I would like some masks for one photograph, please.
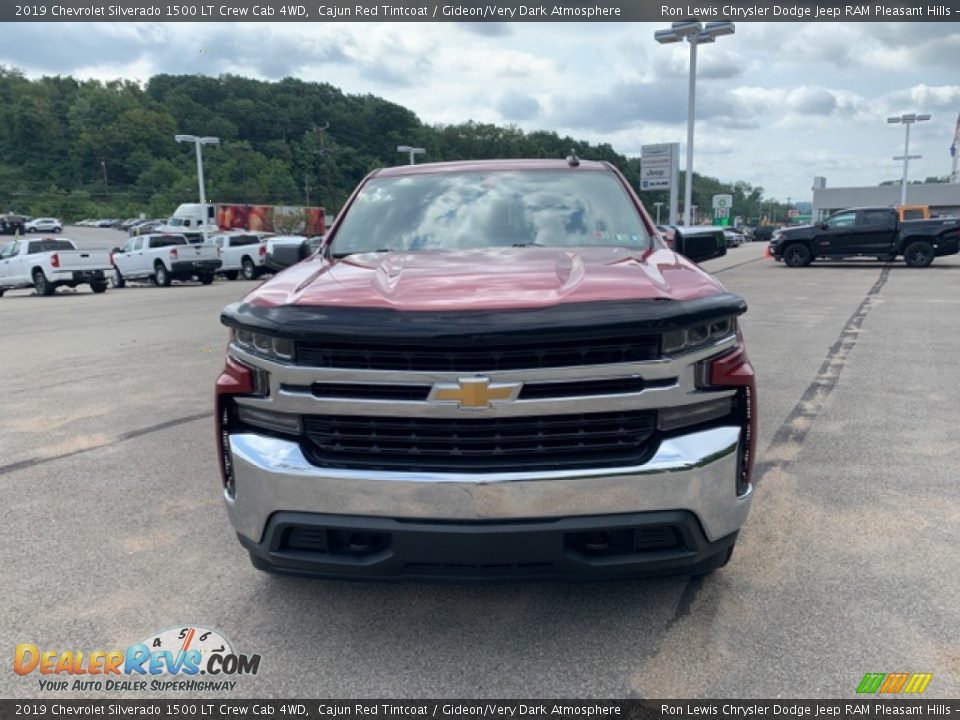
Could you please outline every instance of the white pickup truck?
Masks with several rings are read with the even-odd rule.
[[[130,238],[122,248],[115,248],[112,253],[113,275],[112,281],[115,287],[123,288],[127,280],[150,278],[157,286],[168,287],[174,279],[184,281],[196,278],[206,286],[213,282],[215,273],[221,265],[218,250],[214,245],[191,245],[182,234],[147,234]]]
[[[52,296],[58,286],[67,286],[73,288],[81,284],[89,284],[94,293],[104,293],[107,288],[107,274],[111,267],[109,252],[99,250],[79,250],[72,240],[63,238],[25,239],[21,238],[5,245],[0,251],[0,295],[9,289],[34,287],[38,295]]]
[[[267,237],[247,232],[220,233],[209,238],[208,244],[216,246],[219,250],[222,264],[218,272],[230,280],[236,280],[240,275],[247,280],[255,280],[267,269],[265,265],[267,248],[266,243]]]

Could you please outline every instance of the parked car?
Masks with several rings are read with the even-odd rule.
[[[745,242],[744,232],[736,228],[726,227],[723,230],[727,245],[728,248],[734,247],[738,247]]]
[[[727,563],[750,504],[756,427],[754,375],[735,321],[747,305],[701,268],[665,246],[628,181],[611,164],[572,158],[409,165],[375,171],[362,182],[318,253],[263,283],[221,314],[231,332],[224,369],[216,384],[219,457],[228,516],[255,566],[264,570],[349,578],[468,578],[621,577],[663,572],[706,573]],[[722,231],[686,234],[716,252]]]
[[[204,285],[214,282],[214,274],[221,264],[216,247],[208,245],[190,245],[183,235],[163,234],[148,234],[129,239],[123,248],[114,248],[111,258],[113,269],[113,284],[118,288],[123,288],[127,280],[150,278],[157,286],[168,287],[173,280],[187,281],[195,277]]]
[[[123,221],[120,225],[120,229],[127,230],[133,225],[141,222],[144,220],[141,218],[130,218]]]
[[[144,220],[133,224],[128,229],[128,235],[132,236],[154,232],[161,226],[167,222],[165,218],[160,219]]]
[[[791,267],[804,267],[817,258],[838,259],[860,256],[874,257],[887,262],[901,256],[910,267],[928,267],[935,257],[960,253],[960,219],[913,220],[901,221],[896,207],[866,207],[846,210],[833,214],[820,224],[780,229],[774,233],[769,247],[773,257]]]
[[[63,226],[61,221],[55,218],[36,218],[29,221],[25,224],[26,232],[30,233],[47,232],[58,233],[62,231]]]
[[[19,215],[15,213],[0,214],[0,235],[21,235],[25,233],[27,220],[25,216]]]
[[[758,226],[754,228],[752,236],[753,241],[768,242],[770,241],[773,235],[779,228],[779,226],[767,225],[763,226]]]
[[[109,252],[96,250],[79,250],[73,241],[63,238],[28,239],[24,238],[7,244],[0,251],[0,296],[8,289],[34,287],[38,295],[53,296],[58,286],[76,287],[81,284],[89,284],[93,293],[104,293],[107,288],[107,273],[111,268]]]
[[[256,233],[242,232],[240,233],[222,233],[209,238],[208,243],[217,247],[219,251],[222,264],[218,272],[223,275],[229,280],[235,280],[242,275],[244,279],[251,280],[257,279],[265,269],[266,251],[266,237]]]

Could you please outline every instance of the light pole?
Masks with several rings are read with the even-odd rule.
[[[104,194],[105,198],[109,199],[108,183],[107,178],[107,172],[105,163],[105,159],[101,158],[100,163],[102,170],[103,181],[104,189]]]
[[[404,152],[409,154],[409,165],[415,165],[415,156],[418,154],[424,154],[426,149],[405,145],[401,145],[396,147],[398,152]]]
[[[215,137],[204,136],[184,135],[179,134],[174,136],[177,142],[191,142],[195,144],[200,202],[203,216],[202,231],[205,244],[207,240],[207,235],[208,215],[206,205],[205,184],[203,170],[202,145],[213,144],[219,144],[219,138]]]
[[[661,209],[664,203],[662,202],[655,202],[654,205],[656,209],[656,224],[660,225]]]
[[[905,113],[899,116],[888,117],[887,122],[890,124],[903,124],[905,127],[905,139],[904,152],[902,156],[895,156],[894,160],[903,160],[903,174],[901,184],[901,192],[900,205],[906,205],[909,162],[910,159],[919,159],[923,156],[917,155],[912,156],[909,154],[910,132],[910,126],[921,121],[929,121],[932,117],[928,114]]]
[[[735,24],[731,22],[712,22],[704,24],[698,21],[673,22],[671,28],[657,31],[653,35],[660,44],[669,44],[686,40],[690,46],[687,137],[684,208],[686,225],[692,224],[691,218],[692,200],[694,131],[697,46],[703,43],[713,43],[718,36],[735,34]]]

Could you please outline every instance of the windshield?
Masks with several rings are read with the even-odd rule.
[[[382,251],[453,250],[534,245],[556,247],[614,246],[648,249],[652,243],[640,216],[618,179],[609,172],[572,172],[568,170],[509,171],[440,173],[371,179],[356,197],[333,240],[332,254],[340,256],[352,253]]]
[[[179,218],[170,218],[168,222],[168,226],[178,227],[184,225],[184,221]]]

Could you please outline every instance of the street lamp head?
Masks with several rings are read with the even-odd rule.
[[[892,124],[898,124],[901,122],[901,118],[898,116],[894,117],[888,117],[887,119],[887,123]]]
[[[177,134],[175,137],[175,141],[180,142],[193,142],[196,140],[196,136],[192,135],[181,134]]]
[[[703,26],[701,22],[693,20],[695,21],[681,21],[672,23],[671,28],[674,33],[682,38],[694,35],[697,35],[703,31]]]
[[[202,144],[219,144],[219,138],[217,137],[208,136],[199,138],[199,142]]]
[[[916,116],[916,120],[919,121],[928,121],[932,118],[930,114],[921,114]]]
[[[696,40],[697,44],[715,43],[715,37],[705,32],[702,32],[696,35]]]
[[[710,22],[705,25],[704,32],[715,38],[724,35],[731,35],[735,33],[735,24],[732,22]]]
[[[412,146],[406,145],[400,145],[396,147],[398,153],[399,152],[409,152],[413,150]]]
[[[670,44],[682,41],[682,37],[676,33],[671,29],[662,29],[664,30],[655,31],[654,37],[657,42],[663,44]]]

